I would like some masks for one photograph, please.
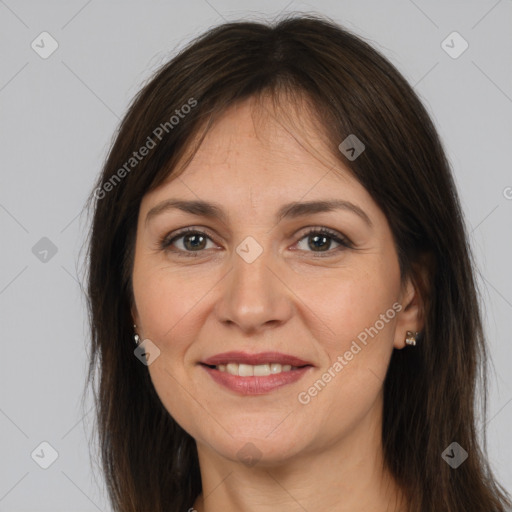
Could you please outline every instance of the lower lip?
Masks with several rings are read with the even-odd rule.
[[[302,367],[297,369],[266,376],[256,376],[242,377],[233,375],[202,364],[201,366],[207,371],[214,381],[233,391],[243,395],[260,395],[268,393],[281,387],[295,382],[302,378],[309,369],[313,368],[310,366]]]

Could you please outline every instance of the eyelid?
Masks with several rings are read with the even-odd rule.
[[[342,242],[349,246],[353,247],[354,245],[350,238],[343,233],[335,229],[329,228],[325,226],[319,225],[315,225],[301,228],[305,230],[300,236],[299,240],[312,233],[316,233],[318,232],[323,233],[335,239],[338,238]]]

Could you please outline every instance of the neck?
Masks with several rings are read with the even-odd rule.
[[[196,512],[238,512],[243,509],[255,512],[274,512],[277,508],[286,512],[328,510],[332,512],[400,512],[401,493],[394,480],[384,466],[381,436],[381,410],[374,411],[351,432],[322,449],[300,454],[279,464],[258,464],[252,467],[222,457],[205,445],[198,443],[198,449],[203,491],[194,504]]]

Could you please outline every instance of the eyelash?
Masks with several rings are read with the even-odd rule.
[[[304,252],[311,252],[316,257],[328,257],[341,250],[349,248],[353,248],[353,245],[348,239],[337,232],[324,227],[317,228],[313,227],[301,236],[298,242],[314,234],[322,235],[329,238],[341,246],[324,252],[306,251]],[[186,228],[177,233],[171,238],[167,235],[161,238],[158,245],[161,250],[173,252],[184,257],[197,257],[207,249],[203,249],[196,251],[185,251],[180,249],[170,248],[174,242],[187,235],[194,234],[204,236],[214,242],[214,238],[206,232],[190,228]]]

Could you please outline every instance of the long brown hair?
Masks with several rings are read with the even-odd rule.
[[[384,415],[382,433],[385,462],[405,494],[412,512],[503,511],[510,502],[507,493],[495,480],[480,442],[477,419],[486,417],[486,354],[471,252],[452,175],[440,139],[421,101],[397,69],[368,43],[328,19],[314,15],[284,17],[271,23],[235,22],[219,25],[197,38],[155,74],[135,98],[120,125],[101,174],[88,202],[94,213],[88,242],[87,291],[92,344],[87,384],[98,384],[94,391],[102,465],[113,510],[125,512],[186,511],[202,490],[195,440],[172,419],[155,392],[147,368],[134,356],[131,279],[138,212],[142,197],[170,175],[177,174],[176,163],[198,146],[214,120],[229,106],[250,97],[272,96],[277,106],[283,98],[305,99],[315,107],[310,110],[328,134],[330,149],[369,192],[388,219],[397,249],[402,276],[412,276],[425,293],[424,331],[417,347],[394,351],[384,384]],[[355,134],[367,147],[356,160],[349,160],[337,147],[349,134]],[[456,470],[444,461],[441,454],[454,441],[467,451],[468,458]],[[484,400],[478,416],[477,384],[481,385]]]

